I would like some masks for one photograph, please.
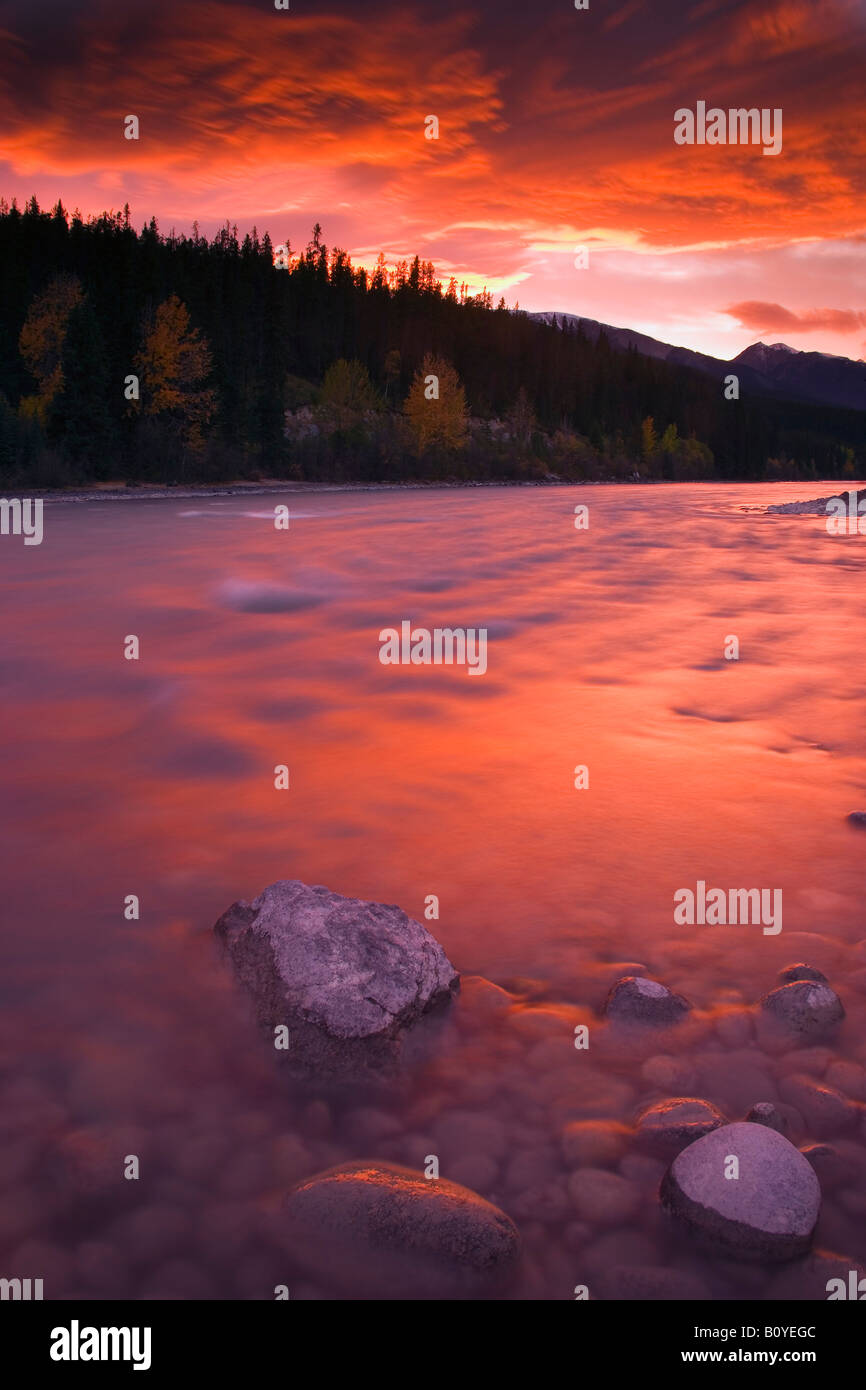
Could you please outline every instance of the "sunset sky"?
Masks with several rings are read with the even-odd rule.
[[[373,263],[380,250],[390,262],[418,253],[448,275],[531,309],[575,312],[728,358],[756,339],[866,358],[866,0],[592,0],[585,12],[566,0],[413,3],[409,0],[291,0],[290,11],[277,11],[270,0],[5,0],[0,5],[0,194],[95,212],[130,203],[137,227],[155,213],[162,230],[190,231],[194,218],[209,235],[226,219],[302,249],[317,219],[328,244],[345,247],[356,262]],[[719,107],[783,108],[783,150],[778,157],[763,156],[760,146],[678,146],[673,142],[674,111],[700,101]],[[141,139],[123,139],[123,117],[139,115]],[[424,139],[426,116],[439,118],[440,140]],[[579,245],[589,249],[588,269],[573,265]]]

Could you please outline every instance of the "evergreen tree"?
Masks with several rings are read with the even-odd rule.
[[[72,459],[104,467],[110,443],[109,377],[103,336],[88,296],[76,305],[70,315],[63,348],[62,386],[53,403],[50,436],[62,439],[64,447]],[[122,393],[122,381],[116,380],[115,388],[119,400]]]

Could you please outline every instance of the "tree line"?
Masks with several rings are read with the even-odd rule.
[[[614,348],[603,333],[594,342],[565,320],[547,325],[452,280],[443,286],[429,260],[355,268],[345,250],[327,247],[318,223],[303,250],[286,243],[276,258],[270,237],[226,225],[213,236],[162,234],[155,219],[136,232],[128,209],[85,218],[61,205],[43,211],[33,197],[23,209],[0,198],[0,478],[4,487],[51,487],[117,479],[134,482],[215,482],[240,477],[331,481],[753,478],[859,477],[866,461],[866,414],[762,398],[726,400],[718,383],[693,370]]]

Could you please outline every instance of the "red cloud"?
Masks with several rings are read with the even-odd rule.
[[[332,0],[278,12],[269,0],[85,0],[59,7],[50,26],[31,0],[0,0],[0,194],[82,206],[85,213],[130,202],[136,220],[156,213],[164,227],[212,229],[225,218],[295,240],[319,219],[331,245],[426,256],[466,279],[525,285],[535,307],[567,308],[617,323],[645,311],[644,329],[659,334],[668,317],[684,319],[671,333],[732,335],[731,321],[712,324],[720,283],[735,284],[737,293],[787,297],[791,265],[757,276],[755,266],[780,267],[785,246],[861,237],[866,227],[863,176],[866,147],[862,74],[866,40],[862,0],[706,0],[685,10],[680,0],[626,0],[601,23],[565,4],[532,15],[498,0],[447,0],[431,14],[420,0]],[[719,105],[784,108],[782,156],[765,160],[755,147],[677,147],[673,143],[674,111],[700,99]],[[842,256],[813,263],[813,302],[863,302],[859,268]],[[837,310],[795,315],[778,304],[750,306],[762,325],[849,335],[860,321]],[[621,274],[621,292],[594,306],[586,298],[608,248],[629,248],[643,290],[636,303],[633,280]],[[575,277],[572,253],[580,243],[600,248],[591,271]],[[657,263],[658,302],[647,288],[647,266],[657,253],[684,253]],[[123,139],[123,116],[140,116],[141,140]],[[715,259],[728,254],[738,279],[718,281]],[[440,117],[441,139],[423,138],[428,114]],[[708,274],[697,299],[694,286],[704,266]]]
[[[730,306],[725,312],[736,318],[744,328],[759,332],[779,332],[788,330],[811,331],[853,332],[866,326],[866,312],[825,308],[796,313],[779,304],[757,301],[746,301]]]

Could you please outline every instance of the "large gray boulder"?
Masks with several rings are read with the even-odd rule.
[[[276,1053],[297,1070],[333,1077],[380,1069],[396,1059],[406,1035],[422,1017],[450,999],[459,987],[459,977],[438,942],[420,925],[399,908],[343,897],[321,886],[312,887],[295,880],[272,883],[251,903],[237,901],[215,924],[214,931],[226,949],[238,977],[253,998],[258,1023],[272,1035],[280,1024],[288,1028],[289,1047]]]
[[[374,1160],[337,1166],[299,1183],[287,1195],[275,1235],[298,1264],[335,1287],[381,1299],[483,1297],[502,1288],[514,1273],[520,1257],[520,1236],[509,1216],[471,1190],[441,1178],[427,1178],[419,1171]]]
[[[797,979],[776,988],[764,995],[760,1002],[765,1015],[780,1028],[800,1039],[816,1040],[831,1034],[846,1015],[840,1000],[828,983],[809,979]]]
[[[787,1139],[769,1126],[739,1121],[713,1131],[681,1151],[666,1172],[659,1191],[662,1205],[670,1214],[718,1252],[740,1258],[779,1261],[798,1258],[809,1249],[822,1201],[818,1179],[810,1163]],[[731,1155],[739,1160],[739,1177],[725,1176],[732,1170]]]

